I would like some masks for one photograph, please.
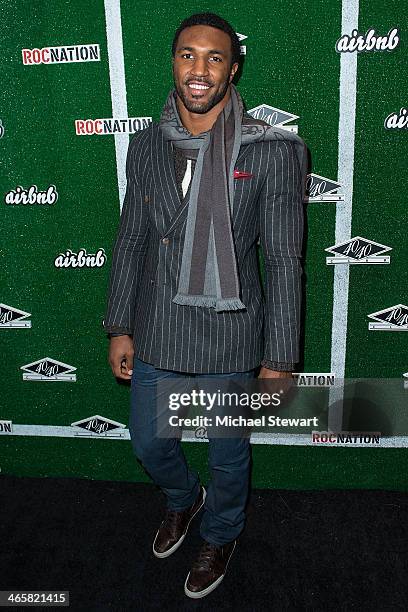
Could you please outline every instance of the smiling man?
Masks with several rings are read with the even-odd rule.
[[[159,558],[169,557],[181,546],[193,517],[204,507],[199,531],[204,540],[185,582],[185,594],[195,599],[207,595],[221,583],[237,540],[244,527],[246,504],[249,490],[250,446],[248,437],[209,438],[209,461],[211,477],[207,490],[201,485],[197,473],[187,465],[179,439],[157,436],[158,415],[166,409],[166,398],[157,395],[157,383],[168,378],[195,379],[214,377],[231,380],[252,379],[259,371],[259,378],[290,377],[299,356],[303,206],[306,155],[303,141],[293,134],[246,115],[240,95],[232,82],[240,63],[240,44],[232,27],[219,16],[208,13],[190,16],[177,28],[172,45],[174,88],[168,95],[159,123],[136,135],[130,143],[127,161],[127,190],[113,256],[107,311],[103,326],[110,336],[109,360],[115,377],[131,380],[131,404],[129,428],[135,454],[167,498],[167,510],[153,541],[153,553]],[[264,255],[265,287],[262,291],[256,247],[258,239]]]

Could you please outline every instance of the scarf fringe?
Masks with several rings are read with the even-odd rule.
[[[195,306],[211,307],[215,308],[217,312],[225,311],[246,309],[246,307],[239,298],[235,298],[217,299],[216,297],[195,295],[194,296],[177,293],[173,299],[174,302],[180,305]]]
[[[224,311],[237,310],[246,309],[246,307],[243,303],[239,298],[230,298],[226,299],[218,299],[216,302],[216,312]]]

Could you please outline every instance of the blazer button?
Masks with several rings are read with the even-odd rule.
[[[165,245],[168,245],[170,241],[169,238],[166,237],[162,239],[162,243]]]
[[[144,200],[146,204],[149,203],[150,199],[148,195],[145,195],[144,198]]]

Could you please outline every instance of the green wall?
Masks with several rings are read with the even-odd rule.
[[[76,119],[113,117],[104,2],[100,1],[1,1],[2,29],[0,116],[5,132],[0,141],[1,158],[0,188],[3,196],[18,185],[43,189],[54,183],[60,196],[53,206],[0,204],[3,231],[0,255],[0,302],[30,312],[31,329],[0,329],[3,359],[0,407],[0,417],[21,425],[64,427],[95,414],[128,424],[129,388],[113,379],[107,359],[108,342],[102,330],[112,249],[119,218],[119,203],[114,136],[77,136],[73,125]],[[242,42],[247,48],[242,76],[238,85],[248,108],[268,104],[298,115],[299,133],[310,148],[313,173],[337,180],[338,151],[340,55],[334,46],[341,33],[342,2],[317,0],[252,4],[243,1],[207,3],[121,0],[121,11],[128,117],[151,116],[157,121],[172,81],[170,45],[176,27],[187,14],[209,10],[221,14],[247,39]],[[406,64],[408,24],[400,2],[360,2],[359,32],[372,27],[381,35],[398,26],[401,42],[394,52],[359,53],[358,58],[352,233],[392,247],[390,265],[350,266],[346,367],[347,377],[400,378],[408,369],[407,334],[368,331],[368,314],[407,301],[406,195],[408,184],[406,166],[408,143],[406,130],[384,130],[384,117],[407,104],[408,74]],[[262,445],[254,445],[254,485],[269,487],[367,487],[406,488],[406,449],[331,449]],[[142,480],[145,476],[132,455],[130,442],[38,436],[33,429],[28,435],[0,435],[0,469],[11,474]],[[307,208],[307,237],[303,372],[331,372],[333,267],[326,265],[326,248],[335,244],[336,203],[310,203]],[[21,49],[99,43],[101,62],[24,66]],[[22,381],[22,366],[47,356],[76,367],[76,383]],[[69,248],[76,253],[81,247],[91,254],[104,247],[108,261],[102,268],[55,268],[54,259]],[[204,474],[206,444],[185,443],[186,452]],[[393,473],[398,461],[398,477]]]

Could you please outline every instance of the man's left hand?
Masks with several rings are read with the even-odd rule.
[[[262,366],[259,373],[258,378],[289,378],[293,377],[291,372],[283,371],[276,371]]]
[[[265,391],[270,393],[274,392],[278,392],[280,395],[285,396],[293,388],[294,384],[294,380],[291,372],[285,371],[278,371],[267,368],[262,366],[259,374],[257,379],[263,379],[265,383],[261,383],[261,387],[263,386],[265,387]],[[268,380],[269,381],[275,381],[273,382],[266,382]]]

